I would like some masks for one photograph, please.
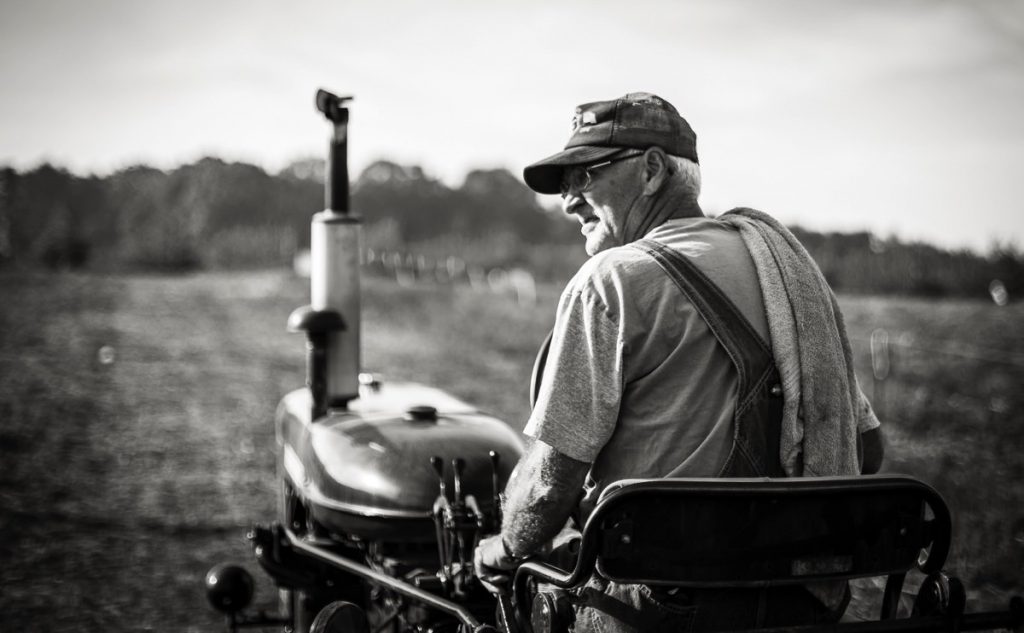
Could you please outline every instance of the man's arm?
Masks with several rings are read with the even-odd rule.
[[[502,535],[512,555],[521,556],[532,554],[539,550],[553,538],[562,529],[579,500],[586,475],[591,465],[568,457],[542,441],[534,440],[507,484]]]
[[[502,533],[481,541],[476,554],[478,573],[481,566],[493,569],[511,569],[520,558],[536,553],[556,536],[565,524],[579,499],[584,481],[590,465],[566,456],[542,441],[534,440],[516,468],[507,486]]]

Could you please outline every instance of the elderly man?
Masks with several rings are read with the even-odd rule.
[[[574,115],[572,135],[564,150],[524,169],[525,183],[541,194],[562,194],[564,211],[579,220],[589,258],[562,293],[541,388],[525,433],[534,439],[506,489],[505,522],[500,534],[480,542],[475,563],[483,575],[513,569],[521,560],[542,550],[576,512],[584,522],[604,487],[618,479],[647,477],[784,476],[843,474],[877,470],[882,456],[878,423],[855,381],[841,315],[818,269],[788,231],[760,212],[743,209],[716,219],[705,217],[698,203],[701,182],[694,131],[670,103],[649,93],[630,93],[619,99],[579,105]],[[596,578],[576,596],[576,631],[647,631],[776,625],[835,620],[845,606],[845,587],[792,587],[769,590],[666,592],[640,585],[620,586]]]

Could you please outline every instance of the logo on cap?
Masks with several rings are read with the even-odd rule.
[[[589,125],[593,125],[597,123],[596,118],[596,114],[592,111],[581,111],[578,108],[573,117],[571,125],[571,133],[575,134],[576,132]]]

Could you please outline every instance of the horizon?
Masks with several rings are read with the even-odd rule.
[[[977,248],[970,246],[952,247],[923,240],[908,239],[897,235],[884,235],[868,228],[849,230],[814,229],[796,222],[789,222],[787,227],[822,235],[838,235],[847,236],[866,233],[884,243],[891,241],[904,246],[925,245],[952,254],[963,252],[986,258],[991,256],[1008,252],[1016,257],[1024,256],[1024,251],[1018,243],[994,243],[985,248]],[[115,174],[135,168],[157,169],[167,175],[177,169],[189,166],[208,159],[218,160],[226,164],[239,164],[258,168],[271,177],[281,177],[282,172],[293,164],[284,165],[276,170],[269,170],[262,166],[242,160],[229,160],[215,155],[207,155],[190,162],[176,165],[166,168],[144,163],[134,163],[103,173],[80,173],[61,165],[45,161],[25,169],[15,170],[22,174],[48,166],[54,169],[64,171],[77,178],[108,178]],[[424,169],[424,177],[440,182],[449,189],[456,190],[464,185],[464,179],[456,183],[446,182]],[[537,194],[538,202],[546,212],[561,214],[560,204],[555,203],[545,205],[545,198],[550,197]],[[322,185],[324,181],[321,177],[302,178]],[[350,174],[350,181],[354,184],[360,174]],[[705,209],[705,213],[710,217],[715,217],[728,210],[712,214]],[[295,162],[312,159],[324,160],[316,157],[298,158]],[[394,163],[402,167],[418,167],[420,166]],[[506,169],[506,171],[516,177],[525,186],[517,175]],[[377,160],[387,161],[391,159],[381,158]],[[0,163],[0,169],[7,166]],[[494,169],[505,169],[503,166]]]
[[[674,103],[696,130],[704,180],[703,207],[715,215],[738,205],[763,209],[788,224],[819,232],[859,232],[977,253],[1024,244],[1024,180],[1017,175],[1024,162],[1024,3],[994,0],[965,4],[926,0],[901,3],[711,0],[637,2],[627,14],[610,2],[474,4],[443,0],[426,7],[395,1],[337,6],[325,1],[284,7],[269,0],[139,6],[126,0],[106,0],[86,6],[53,0],[36,3],[4,2],[0,38],[0,161],[22,172],[47,162],[76,174],[106,175],[138,163],[166,170],[209,156],[256,165],[273,174],[297,159],[323,157],[328,129],[312,105],[317,87],[353,96],[349,172],[356,175],[377,158],[418,167],[449,186],[458,186],[470,169],[505,168],[521,179],[521,167],[563,147],[574,106],[639,90],[651,91]]]

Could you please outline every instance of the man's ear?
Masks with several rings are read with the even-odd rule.
[[[658,147],[649,147],[642,156],[644,189],[642,193],[646,196],[650,196],[655,194],[665,185],[671,173],[671,168],[669,158],[662,149]]]

